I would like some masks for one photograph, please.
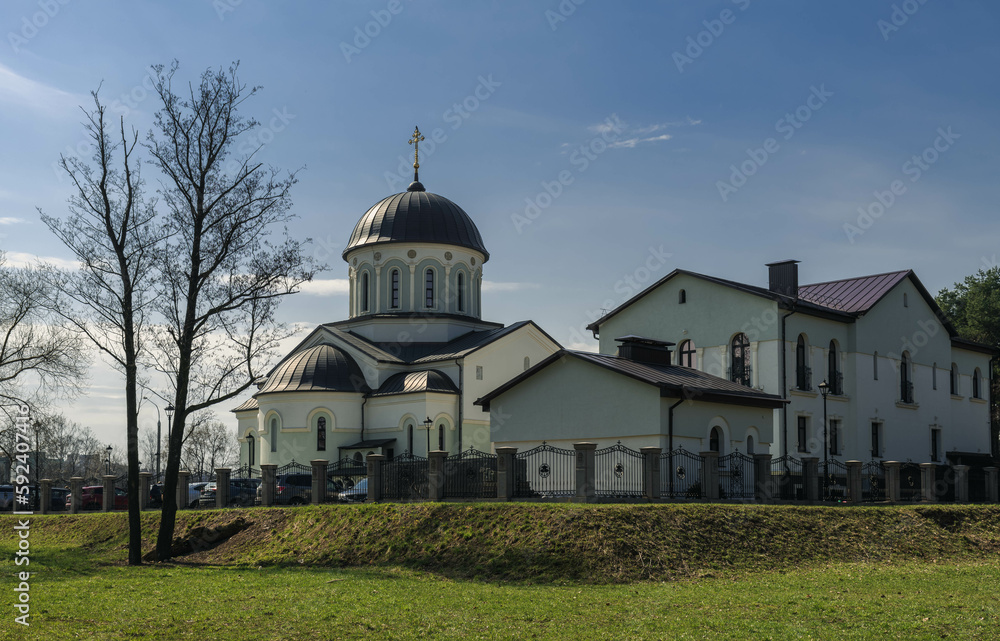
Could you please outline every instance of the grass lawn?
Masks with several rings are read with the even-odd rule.
[[[576,638],[933,639],[995,639],[1000,629],[1000,560],[884,564],[844,563],[802,570],[720,574],[666,583],[643,582],[622,585],[544,584],[499,584],[446,578],[411,569],[342,569],[299,567],[213,567],[164,564],[136,568],[91,563],[85,554],[42,551],[32,558],[31,629],[13,625],[12,590],[4,589],[5,622],[0,627],[0,638],[71,639],[251,639]],[[12,559],[12,549],[4,544],[2,554]],[[15,566],[7,564],[8,586]]]

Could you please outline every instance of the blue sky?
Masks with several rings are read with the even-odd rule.
[[[244,111],[264,123],[262,157],[279,168],[302,169],[293,195],[298,218],[290,232],[319,241],[313,247],[331,266],[309,290],[284,304],[283,320],[308,326],[347,317],[346,268],[339,255],[355,222],[374,202],[405,187],[396,170],[410,158],[409,136],[415,124],[437,145],[425,143],[420,176],[427,188],[460,204],[475,219],[492,256],[485,270],[484,317],[507,323],[530,317],[566,346],[594,349],[582,327],[598,313],[677,267],[765,285],[767,261],[800,258],[800,278],[806,283],[912,268],[933,293],[997,261],[998,247],[998,88],[1000,5],[939,0],[815,2],[745,0],[712,2],[474,1],[264,2],[253,0],[190,0],[93,4],[74,0],[8,1],[0,7],[0,246],[13,264],[36,256],[57,260],[69,257],[40,222],[35,208],[63,215],[70,186],[53,164],[83,139],[79,106],[98,85],[112,112],[145,133],[158,104],[149,90],[148,65],[180,60],[182,78],[195,80],[202,70],[240,60],[242,79],[263,89]],[[97,376],[90,396],[64,406],[69,415],[92,426],[106,440],[123,444],[120,386]],[[154,424],[155,415],[144,411],[142,425]]]

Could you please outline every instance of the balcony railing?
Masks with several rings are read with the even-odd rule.
[[[747,386],[751,386],[752,380],[752,370],[751,365],[747,364],[743,366],[730,367],[728,371],[728,377],[730,381]]]
[[[812,389],[811,378],[811,368],[802,366],[797,368],[796,375],[796,387],[798,390],[809,391]]]
[[[844,395],[843,380],[843,373],[838,371],[830,373],[829,378],[829,393],[835,395]]]
[[[901,384],[901,402],[909,404],[914,404],[913,384],[911,381],[903,380]]]

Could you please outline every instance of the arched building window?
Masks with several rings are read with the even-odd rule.
[[[414,440],[414,426],[412,423],[407,425],[407,441],[408,445],[407,448],[407,453],[411,455],[413,454]]]
[[[434,306],[434,270],[429,268],[425,272],[425,305],[428,309]]]
[[[442,422],[438,427],[438,450],[445,450],[446,440],[446,427]]]
[[[755,452],[754,451],[754,438],[751,434],[747,436],[746,444],[747,454],[752,456]]]
[[[829,345],[828,360],[828,383],[830,387],[830,393],[837,395],[843,395],[843,377],[840,365],[840,358],[838,346],[835,340],[831,340]]]
[[[682,304],[686,303],[686,292],[683,288],[679,291],[678,298],[678,304]]]
[[[248,453],[248,457],[247,461],[249,467],[255,465],[255,439],[253,434],[247,435]]]
[[[527,371],[530,367],[530,358],[526,356],[523,360],[523,367],[524,371]]]
[[[878,380],[878,354],[877,349],[873,354],[873,380]]]
[[[730,354],[731,358],[730,375],[730,380],[739,384],[750,386],[751,381],[750,345],[746,334],[740,333],[732,338]]]
[[[951,366],[950,377],[950,393],[953,395],[959,395],[959,374],[957,365],[953,362]]]
[[[683,341],[678,352],[679,356],[679,365],[691,368],[696,368],[696,347],[692,340],[688,339]]]
[[[901,358],[900,369],[900,400],[905,403],[913,403],[913,386],[911,378],[911,359],[908,352],[904,352]]]
[[[709,450],[716,453],[722,454],[721,447],[722,436],[720,428],[716,427],[713,427],[710,433],[709,444]]]
[[[326,451],[326,417],[320,416],[317,420],[317,451]]]
[[[798,337],[796,347],[796,388],[800,390],[811,390],[811,371],[807,364],[808,347],[804,335],[800,334]]]
[[[464,273],[459,272],[457,276],[457,311],[464,312],[464,298],[465,294]]]
[[[362,274],[362,311],[367,313],[370,309],[370,299],[369,276],[367,271]]]
[[[397,309],[400,307],[400,273],[399,269],[392,269],[390,273],[390,287],[391,293],[390,304],[390,308]]]
[[[975,368],[972,381],[973,386],[972,390],[972,394],[973,398],[980,399],[982,398],[982,378],[980,368]]]
[[[276,452],[277,438],[277,434],[279,429],[278,424],[277,418],[272,418],[270,422],[270,452]]]

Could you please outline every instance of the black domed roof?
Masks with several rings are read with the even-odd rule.
[[[387,197],[371,207],[356,225],[343,255],[358,247],[393,242],[419,242],[451,245],[468,248],[483,253],[485,262],[489,256],[476,225],[464,210],[445,197],[425,191],[422,184],[416,181],[409,186],[408,191]]]
[[[293,355],[275,369],[257,394],[294,391],[315,391],[368,392],[370,388],[366,384],[364,376],[359,366],[348,354],[337,348],[330,345],[323,344],[312,347]]]

